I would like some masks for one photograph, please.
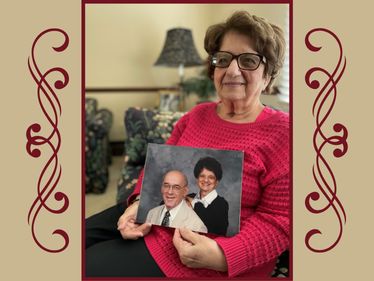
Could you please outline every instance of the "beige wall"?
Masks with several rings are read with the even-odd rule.
[[[284,26],[284,19],[287,15],[288,5],[220,4],[120,4],[103,5],[87,4],[86,9],[86,87],[164,87],[175,86],[179,80],[177,68],[155,67],[153,65],[160,53],[163,46],[167,30],[176,27],[191,28],[197,50],[203,59],[207,56],[203,46],[206,28],[212,24],[225,20],[234,10],[246,10],[263,17],[274,23]],[[110,108],[114,115],[114,122],[110,136],[111,141],[119,141],[124,139],[125,135],[123,124],[124,110],[130,106],[157,107],[158,99],[157,93],[103,93],[101,94],[86,94],[98,99],[100,107]],[[186,69],[185,77],[197,75],[203,69],[200,67]],[[279,107],[283,106],[276,98],[266,97],[264,102]],[[195,104],[196,96],[187,101],[187,109]]]

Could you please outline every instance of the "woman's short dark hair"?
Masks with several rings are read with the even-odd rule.
[[[223,173],[221,165],[215,158],[211,157],[206,157],[199,159],[194,168],[194,174],[195,178],[198,178],[201,172],[204,168],[214,173],[215,176],[218,181],[220,181]]]
[[[209,27],[206,33],[204,41],[204,47],[209,55],[207,63],[208,63],[208,74],[210,78],[213,78],[214,68],[211,63],[212,56],[220,49],[224,35],[231,31],[237,32],[250,38],[254,45],[255,51],[266,57],[266,62],[264,71],[264,75],[270,77],[270,82],[264,92],[271,93],[271,88],[274,80],[281,70],[284,60],[286,45],[282,29],[276,25],[269,23],[266,19],[253,15],[252,15],[245,11],[237,11],[223,23],[216,24]]]

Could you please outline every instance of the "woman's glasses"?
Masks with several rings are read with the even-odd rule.
[[[244,53],[237,55],[231,54],[233,53],[223,51],[219,51],[214,54],[212,58],[212,65],[216,67],[223,68],[225,68],[229,66],[233,59],[237,59],[238,65],[240,69],[245,70],[252,70],[252,71],[257,69],[261,63],[266,63],[266,58],[263,56],[259,54],[251,53]]]
[[[208,175],[208,176],[200,174],[198,178],[199,180],[203,180],[206,181],[204,180],[215,181],[216,179],[217,178],[213,175]]]

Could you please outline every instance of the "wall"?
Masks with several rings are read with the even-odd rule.
[[[289,5],[279,4],[275,5],[245,4],[107,4],[86,4],[86,39],[85,58],[86,88],[99,87],[166,87],[175,86],[179,80],[177,68],[155,67],[153,65],[160,53],[163,46],[167,30],[174,27],[180,27],[191,28],[196,47],[201,57],[205,59],[207,55],[203,47],[203,42],[207,26],[225,20],[234,10],[247,10],[255,14],[266,18],[270,21],[283,26]],[[122,141],[125,137],[123,123],[124,111],[130,106],[155,107],[158,102],[158,93],[107,93],[103,92],[99,94],[85,94],[98,99],[100,107],[110,108],[114,115],[114,122],[110,136],[111,141]],[[200,67],[186,69],[185,74],[186,78],[197,75],[203,69]],[[281,106],[277,98],[271,97],[265,97],[266,103]],[[197,98],[193,96],[187,102],[187,108],[191,108],[195,103]]]

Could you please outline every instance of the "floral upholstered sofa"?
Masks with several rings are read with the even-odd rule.
[[[129,194],[131,194],[135,186],[140,172],[145,162],[147,147],[147,143],[152,143],[163,144],[168,139],[175,124],[184,113],[180,112],[164,112],[157,110],[142,108],[135,108],[131,107],[125,113],[124,123],[127,136],[125,142],[125,156],[120,178],[118,182],[117,202],[122,202],[126,200]]]
[[[168,139],[175,124],[185,113],[179,112],[159,112],[161,111],[142,108],[129,108],[125,113],[124,123],[127,136],[125,143],[125,155],[120,178],[118,182],[117,202],[124,202],[134,189],[140,172],[144,165],[146,156],[147,144],[150,143],[154,143],[163,144]],[[289,254],[287,250],[279,257],[275,268],[271,277],[288,277]]]
[[[102,193],[106,190],[109,174],[109,165],[111,161],[111,152],[109,142],[109,131],[111,127],[113,117],[111,112],[106,109],[98,109],[98,103],[96,99],[90,98],[86,98],[85,101],[85,189],[86,193]]]

